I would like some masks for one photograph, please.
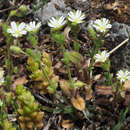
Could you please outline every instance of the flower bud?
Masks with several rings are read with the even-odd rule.
[[[14,46],[14,45],[10,47],[10,50],[16,53],[23,53],[23,52],[20,47],[16,46]]]
[[[27,10],[27,6],[25,5],[21,5],[19,8],[20,11],[22,12],[26,12]]]
[[[16,10],[12,10],[9,15],[11,17],[16,15],[17,11]]]
[[[82,87],[86,84],[80,81],[77,81],[77,82],[73,84],[78,87]]]
[[[0,108],[3,104],[3,103],[0,99]]]

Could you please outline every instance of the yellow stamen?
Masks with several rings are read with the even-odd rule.
[[[105,30],[105,27],[103,26],[99,27],[103,30]]]
[[[20,35],[20,31],[17,30],[15,33],[19,35]]]
[[[79,18],[75,18],[74,21],[76,24],[79,20]]]

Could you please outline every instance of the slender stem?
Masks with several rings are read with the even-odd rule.
[[[51,86],[52,83],[47,74],[42,65],[40,61],[40,59],[36,62],[39,64],[40,68],[42,71],[46,79]],[[36,45],[38,44],[34,45],[35,50],[36,48],[36,53],[38,53],[38,45]],[[34,36],[35,40],[37,40],[35,34]],[[30,35],[31,35],[31,34],[30,33]]]
[[[92,60],[88,68],[88,72],[89,72],[88,76],[88,80],[91,81],[90,77],[91,78],[91,76],[90,76],[92,71],[94,62],[94,58],[92,58]]]
[[[89,69],[89,82],[90,80],[90,74],[92,70],[94,62],[94,55],[98,52],[99,46],[100,48],[102,44],[103,34],[104,33],[100,33],[99,41],[98,39],[94,39],[94,47],[92,49],[91,58],[92,56],[92,61],[91,61],[88,71]]]
[[[108,71],[107,73],[106,71],[106,76],[108,85],[112,85],[112,79],[110,71]]]
[[[73,81],[71,75],[69,63],[69,59],[67,59],[67,62],[65,62],[66,67],[68,75],[70,85],[73,90],[74,88]],[[55,36],[54,38],[57,42],[58,43],[60,44],[62,51],[64,59],[65,59],[65,55],[66,51],[64,45],[64,40],[59,38],[59,40],[55,39]],[[52,31],[54,30],[51,30],[52,37],[53,35],[54,37],[54,33],[57,33]],[[60,38],[60,35],[59,36]]]
[[[7,77],[7,86],[10,91],[11,79],[11,56],[10,45],[10,41],[6,42],[8,43],[8,47],[7,54],[8,52],[7,65],[8,72]]]
[[[40,67],[42,70],[43,74],[44,74],[46,79],[51,86],[52,83],[47,74],[42,65],[40,61],[38,63]],[[35,48],[38,53],[38,46],[36,44]]]
[[[72,77],[71,75],[69,63],[65,63],[67,71],[70,84],[70,86],[73,90],[74,88]],[[65,52],[65,48],[63,44],[61,44],[62,52],[64,57]]]
[[[87,116],[85,110],[82,111],[85,117],[89,122],[93,124],[93,123]]]
[[[63,95],[62,97],[62,94],[57,91],[56,90],[56,94],[60,97],[60,99],[64,100],[64,102],[68,103],[67,100]]]
[[[61,44],[62,52],[64,56],[65,53],[65,48],[63,44]]]
[[[4,120],[8,117],[7,116],[5,112],[5,103],[4,101],[2,107],[1,105],[1,109],[0,118],[1,116],[0,121],[2,123],[0,123],[2,126],[2,128],[4,124]]]
[[[70,81],[70,85],[73,89],[74,88],[73,81],[71,75],[69,64],[66,64],[67,71],[69,80]]]
[[[39,61],[38,63],[39,65],[41,70],[42,70],[43,73],[46,79],[51,86],[52,83],[48,76],[41,63]]]

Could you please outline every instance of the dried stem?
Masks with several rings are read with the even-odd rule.
[[[129,41],[129,38],[127,39],[122,42],[117,46],[108,53],[111,54],[121,47],[123,45]]]

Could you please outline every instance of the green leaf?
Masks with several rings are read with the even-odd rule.
[[[80,44],[76,41],[74,41],[74,50],[77,52],[79,52]]]
[[[6,24],[2,24],[2,29],[5,35],[7,36],[8,35],[7,31],[8,27]]]
[[[10,11],[9,17],[15,16],[17,12],[17,10],[14,10]]]
[[[48,89],[50,93],[55,93],[56,92],[57,84],[56,82],[52,82],[50,86],[47,87],[47,89]]]
[[[9,68],[11,64],[9,60],[7,59],[5,63],[7,67],[8,68]]]
[[[13,45],[11,47],[10,45],[10,50],[16,53],[23,53],[22,49],[20,47]]]
[[[34,12],[38,10],[42,7],[43,7],[44,3],[45,5],[46,0],[41,0],[37,3],[39,4],[31,4],[32,11]]]
[[[69,64],[70,58],[70,56],[69,52],[65,52],[64,55],[64,57],[62,61],[66,64]]]
[[[83,56],[79,53],[75,51],[72,51],[68,52],[69,57],[68,55],[70,61],[75,64],[79,64],[82,59],[83,61]]]
[[[110,60],[105,61],[107,62],[101,64],[104,70],[109,71],[110,69]]]
[[[83,87],[85,84],[86,86],[86,84],[80,81],[78,81],[74,83],[74,86],[79,87]]]
[[[6,41],[8,45],[12,42],[12,38],[8,32],[7,31],[8,27],[7,24],[2,24],[2,29],[6,38],[7,38]]]
[[[9,75],[6,76],[6,80],[5,84],[8,86],[10,86],[11,76]]]
[[[28,55],[29,56],[33,58],[34,60],[35,58],[35,56],[33,50],[29,49],[31,48],[26,48],[26,52]]]
[[[41,110],[49,112],[53,112],[54,110],[54,108],[50,108],[50,107],[43,106],[42,108],[41,106]]]
[[[34,47],[36,47],[38,43],[38,42],[35,36],[30,33],[28,37],[28,39]]]
[[[55,110],[55,114],[59,114],[59,113],[63,112],[63,107],[62,107],[59,105],[58,105]]]
[[[120,117],[118,124],[115,126],[113,130],[121,130],[121,129],[123,126],[125,122],[126,116],[128,112],[129,108],[129,106],[124,110],[126,111],[122,111]]]
[[[19,67],[15,66],[13,71],[16,75],[18,72],[18,68]]]
[[[41,54],[40,51],[36,51],[36,57],[39,62],[41,58]]]
[[[67,114],[72,114],[74,112],[74,108],[71,106],[65,106],[64,109],[64,113]]]
[[[64,39],[64,34],[60,33],[62,34],[57,34],[57,33],[53,31],[54,32],[51,32],[52,35],[55,41],[60,44],[64,44],[65,38]]]

